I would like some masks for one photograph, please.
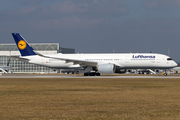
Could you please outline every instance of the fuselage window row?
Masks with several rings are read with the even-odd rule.
[[[112,60],[117,61],[120,59],[84,59],[87,61],[114,61]]]

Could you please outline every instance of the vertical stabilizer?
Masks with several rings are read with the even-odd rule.
[[[18,33],[12,33],[12,35],[20,52],[21,54],[21,56],[26,56],[37,55],[34,51],[34,50],[22,36]]]

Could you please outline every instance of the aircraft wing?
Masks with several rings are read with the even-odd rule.
[[[74,59],[63,58],[48,56],[46,56],[36,52],[36,54],[37,54],[42,57],[50,58],[55,59],[66,61],[66,63],[67,63],[73,62],[74,66],[76,64],[78,64],[82,66],[94,66],[95,67],[99,64],[97,62],[89,61],[80,60]]]
[[[69,59],[63,58],[52,58],[54,59],[58,59],[66,61],[66,63],[73,62],[74,66],[76,64],[80,64],[82,66],[97,66],[97,62],[93,62],[80,60]]]

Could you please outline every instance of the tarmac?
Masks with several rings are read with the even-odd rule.
[[[149,78],[153,79],[154,78],[162,78],[160,79],[165,78],[165,79],[172,78],[180,78],[180,75],[170,75],[166,76],[160,75],[128,75],[130,74],[124,75],[110,75],[94,76],[84,76],[80,74],[76,74],[72,75],[74,74],[69,75],[59,74],[0,74],[0,78]]]

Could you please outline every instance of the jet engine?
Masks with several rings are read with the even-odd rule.
[[[118,66],[116,66],[115,74],[116,73],[120,73],[118,74],[126,73],[126,69],[122,69]]]
[[[114,64],[108,63],[110,64],[106,63],[108,64],[102,64],[98,65],[97,69],[99,73],[110,74],[111,74],[115,73],[116,67]]]

